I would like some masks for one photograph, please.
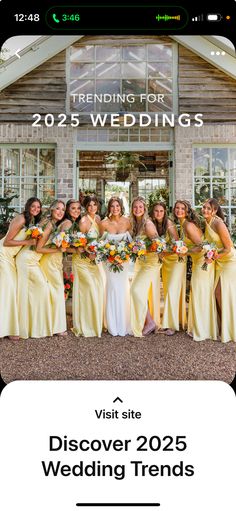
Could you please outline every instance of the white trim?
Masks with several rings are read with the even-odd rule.
[[[83,37],[83,35],[79,36],[57,36],[49,36],[41,38],[20,52],[19,51],[20,59],[14,56],[3,63],[0,67],[0,90],[4,89],[16,81],[65,49]]]
[[[207,39],[201,36],[169,36],[181,45],[187,48],[192,51],[211,64],[230,76],[235,79],[236,77],[236,57],[231,55],[225,51],[225,55],[216,55],[216,51],[219,51],[220,46],[213,43]],[[215,53],[214,55],[211,55],[211,51]]]

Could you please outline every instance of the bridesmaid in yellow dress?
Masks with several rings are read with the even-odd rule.
[[[163,333],[167,335],[173,335],[175,332],[180,330],[180,324],[184,330],[186,323],[186,303],[185,299],[186,293],[186,257],[183,262],[179,262],[178,254],[166,252],[163,258],[162,269],[162,274],[164,297],[164,304],[162,324]],[[165,239],[166,243],[171,243],[174,239],[176,242],[179,238],[175,224],[168,218],[167,213],[166,204],[163,202],[158,202],[153,205],[150,215],[160,237]]]
[[[135,337],[141,337],[154,331],[156,327],[160,328],[160,271],[161,265],[159,262],[157,254],[153,253],[148,253],[144,261],[137,259],[135,265],[135,269],[133,281],[131,285],[131,328]],[[137,197],[132,202],[130,219],[131,225],[131,234],[134,239],[138,237],[154,239],[158,236],[155,226],[148,216],[146,203],[143,197]]]
[[[219,326],[221,341],[225,343],[229,341],[236,341],[236,252],[228,230],[224,222],[224,214],[218,203],[215,199],[211,198],[204,203],[202,210],[206,223],[205,237],[209,242],[214,243],[218,250],[218,253],[215,257],[215,265],[216,269],[215,280],[215,292],[219,317]],[[214,266],[213,262],[210,266]]]
[[[45,275],[40,265],[40,261],[42,254],[38,253],[36,249],[32,250],[28,246],[24,246],[18,253],[16,257],[17,277],[17,295],[19,326],[19,337],[26,339],[30,337],[38,338],[52,336],[52,309],[49,284]],[[43,227],[43,222],[39,225]]]
[[[199,341],[207,339],[217,339],[217,323],[216,306],[214,294],[214,264],[209,265],[207,271],[202,270],[202,266],[205,261],[204,254],[202,249],[203,235],[199,225],[199,221],[189,202],[185,200],[180,200],[175,203],[174,210],[174,214],[175,220],[179,222],[181,227],[181,237],[186,244],[189,250],[189,254],[192,260],[192,273],[190,294],[188,320],[188,333],[194,340]]]
[[[23,245],[28,247],[36,244],[36,240],[30,239],[26,239],[26,231],[30,224],[36,223],[40,220],[41,214],[41,203],[35,196],[27,200],[23,213],[19,214],[12,220],[6,235],[0,242],[0,337],[8,336],[12,340],[19,340],[19,327],[17,301],[17,279],[15,257]]]
[[[66,250],[61,248],[50,247],[51,238],[57,233],[64,231],[63,220],[65,213],[65,205],[63,201],[59,200],[55,200],[50,207],[50,218],[45,221],[43,236],[38,240],[36,250],[38,253],[42,254],[42,258],[40,260],[40,266],[45,274],[49,284],[52,307],[52,333],[61,336],[67,335],[66,328],[66,313],[64,293],[63,266],[63,257],[62,252]]]
[[[72,265],[74,277],[72,302],[73,324],[73,331],[76,336],[82,335],[85,337],[101,337],[103,323],[104,303],[104,297],[102,276],[97,264],[92,264],[93,257],[92,255],[85,258],[81,257],[80,249],[76,249],[76,253],[72,256]],[[86,196],[83,203],[86,213],[81,219],[79,223],[79,229],[82,233],[87,234],[93,239],[97,239],[99,235],[99,228],[100,218],[97,214],[99,202],[95,196]]]

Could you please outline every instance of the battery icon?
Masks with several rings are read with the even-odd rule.
[[[207,14],[206,19],[208,21],[220,21],[222,19],[222,15],[220,14]]]

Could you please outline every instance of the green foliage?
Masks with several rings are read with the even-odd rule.
[[[11,221],[15,215],[16,211],[14,208],[10,206],[10,204],[13,199],[18,197],[18,195],[13,195],[13,196],[5,198],[0,198],[0,233],[1,235],[5,235],[8,229],[9,225]]]
[[[164,187],[165,188],[158,188],[149,194],[148,199],[148,210],[150,214],[150,212],[154,204],[158,202],[163,202],[166,204],[167,208],[168,211],[169,207],[169,189]]]
[[[143,166],[146,170],[146,165],[142,161],[143,156],[138,153],[123,151],[125,152],[111,152],[105,156],[105,161],[106,165],[110,165],[115,167],[116,171],[116,177],[118,181],[124,181],[128,177],[131,170],[135,167]]]

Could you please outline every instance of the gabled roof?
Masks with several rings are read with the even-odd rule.
[[[0,67],[0,90],[4,89],[19,79],[59,53],[77,41],[84,36],[44,36],[39,38],[32,44],[23,49],[19,54],[21,58],[20,59],[15,55],[4,62]]]
[[[32,44],[23,49],[20,53],[20,59],[16,56],[11,57],[0,66],[0,90],[4,89],[19,79],[23,76],[42,64],[80,39],[84,37],[83,35],[79,36],[60,36],[42,36]],[[216,55],[216,52],[222,47],[222,43],[215,37],[193,36],[183,36],[170,36],[173,40],[186,47],[231,77],[236,79],[236,59],[231,47],[224,46],[225,55]]]
[[[172,39],[179,43],[198,55],[202,58],[228,75],[235,79],[236,77],[236,58],[235,51],[233,51],[231,46],[227,46],[220,41],[215,36],[211,37],[195,36],[183,36],[171,36]],[[223,49],[224,53],[223,55],[221,51]],[[220,55],[217,55],[216,51],[218,54],[220,50]]]

